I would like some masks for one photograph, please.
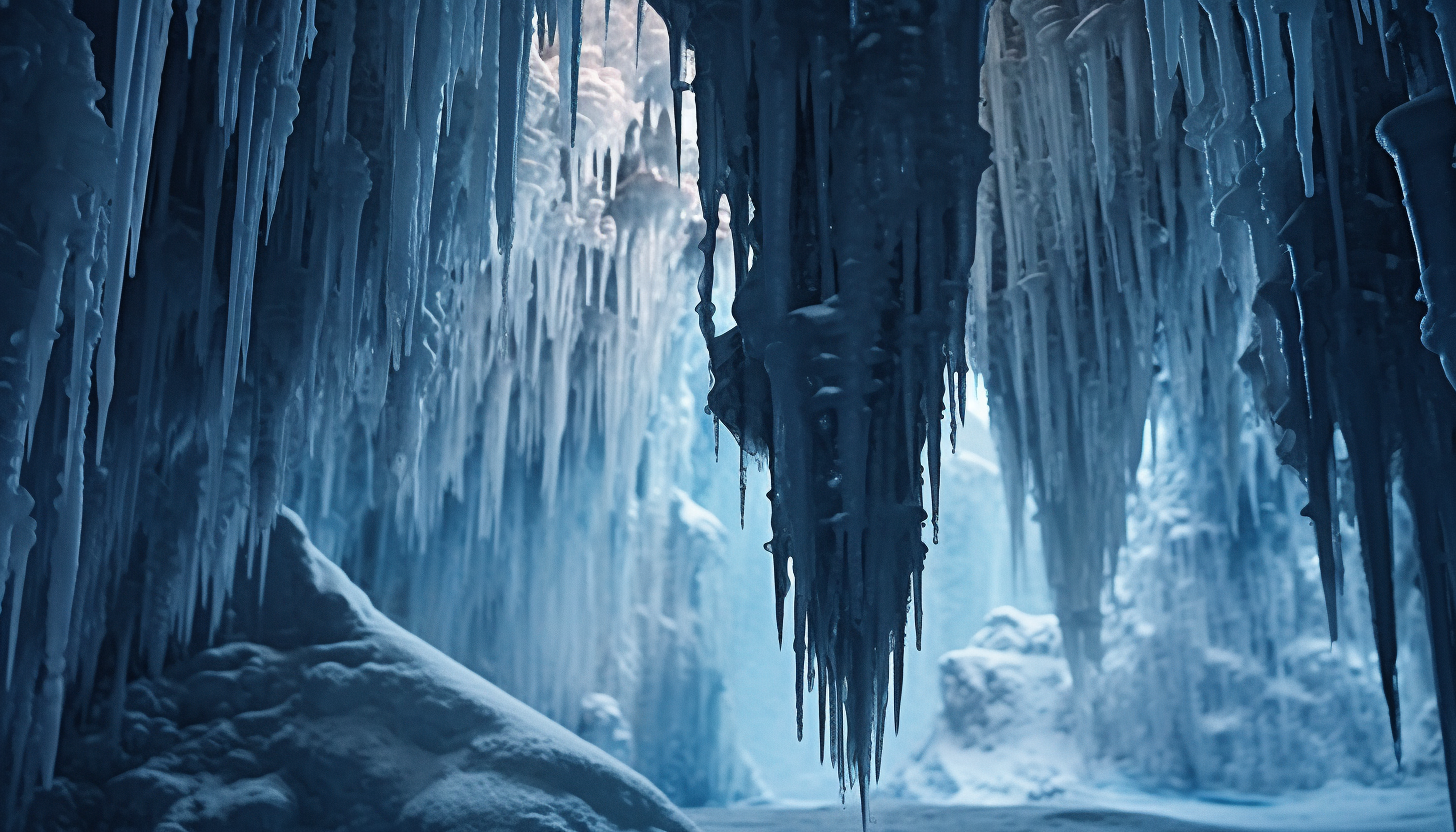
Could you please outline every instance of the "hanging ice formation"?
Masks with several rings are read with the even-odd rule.
[[[964,349],[965,281],[973,251],[973,184],[985,161],[985,135],[974,126],[980,16],[976,3],[902,4],[819,2],[771,2],[712,5],[672,1],[658,3],[674,37],[674,60],[691,44],[694,76],[678,71],[680,87],[691,86],[697,107],[701,203],[708,221],[699,313],[715,379],[708,405],[748,453],[765,457],[772,476],[773,552],[782,638],[787,596],[793,595],[788,630],[796,657],[800,735],[806,691],[818,691],[819,745],[837,766],[841,782],[866,790],[875,773],[891,700],[897,720],[909,605],[919,621],[922,527],[935,523],[943,400],[949,389],[953,409],[963,398],[968,367]],[[718,205],[727,198],[735,259],[733,329],[715,332],[712,267]],[[921,452],[929,446],[930,512],[924,508]]]
[[[1122,504],[1138,457],[1154,358],[1163,363],[1183,412],[1221,415],[1225,524],[1237,528],[1239,480],[1247,472],[1235,441],[1245,402],[1232,357],[1249,375],[1257,408],[1271,416],[1280,458],[1307,483],[1332,637],[1342,569],[1332,476],[1337,428],[1349,452],[1353,500],[1391,729],[1399,753],[1391,499],[1407,502],[1417,529],[1443,728],[1456,726],[1450,543],[1453,502],[1452,392],[1434,355],[1420,349],[1419,279],[1395,173],[1375,142],[1376,121],[1406,100],[1443,101],[1447,80],[1433,21],[1423,8],[1380,3],[1203,3],[1089,4],[1000,0],[991,10],[985,72],[986,113],[995,163],[981,184],[981,233],[972,290],[974,353],[985,375],[1007,454],[1002,471],[1030,470],[1067,645],[1086,670],[1096,663],[1101,585],[1122,535]],[[1450,159],[1449,135],[1392,115],[1385,127],[1391,147],[1429,139],[1429,159]],[[1406,193],[1413,221],[1448,229],[1451,191],[1422,195]],[[1427,298],[1443,300],[1442,231],[1423,250]],[[1425,333],[1432,350],[1445,349],[1440,303],[1433,303]]]
[[[3,655],[4,816],[50,779],[62,723],[93,717],[133,666],[152,672],[214,636],[236,570],[267,570],[266,533],[282,503],[296,507],[387,611],[568,726],[585,693],[601,689],[697,738],[703,754],[721,756],[719,688],[696,600],[676,588],[699,577],[705,557],[690,507],[671,487],[682,456],[658,380],[675,378],[678,334],[699,263],[690,177],[679,185],[662,22],[619,7],[609,31],[598,7],[582,17],[579,3],[302,0],[86,3],[16,0],[0,7],[0,259],[5,289],[0,506],[0,651]],[[703,801],[722,784],[684,780],[679,801]],[[654,676],[641,671],[647,661],[676,669]],[[645,750],[642,765],[673,768]]]
[[[1104,608],[1105,653],[1093,680],[1080,692],[1084,737],[1123,775],[1163,788],[1261,793],[1317,788],[1336,781],[1374,785],[1439,778],[1443,763],[1414,537],[1409,511],[1394,502],[1395,588],[1399,623],[1403,754],[1398,766],[1390,741],[1364,577],[1358,568],[1347,573],[1338,612],[1340,639],[1331,644],[1317,563],[1315,535],[1299,512],[1308,492],[1293,471],[1278,461],[1270,432],[1252,421],[1235,438],[1242,462],[1235,506],[1229,506],[1221,470],[1227,467],[1225,414],[1189,414],[1167,388],[1173,380],[1167,373],[1154,382],[1154,406],[1160,414],[1154,453],[1139,466],[1136,498],[1129,501],[1129,531]],[[1336,502],[1349,506],[1353,496],[1349,455],[1336,446]],[[1358,544],[1346,533],[1346,557],[1358,556]]]
[[[1447,80],[1433,21],[1424,9],[1375,3],[1165,2],[998,2],[986,13],[959,3],[661,4],[676,37],[693,46],[705,215],[726,196],[734,221],[736,330],[714,332],[711,267],[700,281],[702,327],[711,345],[715,385],[708,404],[748,450],[770,458],[779,595],[794,591],[793,634],[802,685],[817,682],[830,753],[851,781],[867,782],[921,555],[913,540],[921,472],[916,461],[928,438],[932,502],[935,498],[937,397],[964,369],[958,318],[941,325],[925,310],[958,306],[969,275],[969,353],[989,388],[1013,507],[1024,486],[1036,497],[1059,615],[1078,676],[1094,673],[1100,651],[1102,590],[1125,532],[1125,503],[1140,454],[1152,379],[1166,370],[1183,411],[1222,425],[1219,477],[1230,528],[1239,522],[1240,479],[1248,473],[1237,437],[1247,406],[1271,417],[1279,455],[1307,484],[1333,638],[1341,565],[1331,475],[1337,427],[1348,448],[1373,624],[1393,736],[1399,749],[1390,499],[1405,498],[1418,528],[1444,727],[1456,725],[1450,561],[1453,392],[1419,342],[1416,268],[1396,177],[1374,141],[1376,120],[1411,97],[1442,101]],[[1445,256],[1452,209],[1443,170],[1407,193],[1425,259],[1428,346],[1445,351]],[[966,181],[982,168],[964,84],[979,77],[994,166],[981,179],[972,227]],[[1419,160],[1450,158],[1445,132],[1430,138],[1390,117],[1386,144]]]

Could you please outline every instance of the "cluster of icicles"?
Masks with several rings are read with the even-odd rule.
[[[1237,439],[1246,417],[1262,413],[1272,419],[1279,458],[1307,481],[1331,626],[1342,572],[1331,478],[1337,428],[1350,452],[1353,498],[1391,727],[1399,754],[1390,500],[1405,499],[1416,520],[1445,725],[1456,715],[1447,537],[1455,532],[1452,391],[1435,356],[1421,349],[1419,278],[1399,182],[1374,137],[1377,120],[1409,99],[1447,88],[1435,22],[1424,9],[1372,3],[1169,2],[797,3],[759,1],[730,10],[686,2],[661,3],[672,30],[694,46],[704,214],[726,197],[734,223],[736,329],[714,331],[711,268],[700,281],[700,316],[714,362],[713,411],[751,452],[766,454],[773,479],[773,542],[781,603],[791,590],[800,694],[818,684],[821,740],[845,781],[864,788],[875,767],[922,562],[914,531],[926,472],[934,516],[942,398],[973,364],[986,380],[1011,506],[1035,496],[1056,604],[1077,677],[1096,673],[1104,589],[1126,532],[1125,507],[1142,450],[1154,380],[1164,373],[1184,419],[1220,425],[1218,477],[1226,525],[1235,527],[1258,465]],[[958,92],[979,86],[981,107]]]
[[[485,649],[499,680],[564,719],[585,690],[594,686],[621,638],[576,634],[577,644],[550,646],[553,620],[597,597],[596,620],[631,626],[632,593],[648,583],[630,570],[633,552],[652,551],[613,517],[630,514],[665,361],[698,263],[693,200],[677,179],[663,24],[632,8],[582,15],[567,4],[266,0],[262,3],[137,0],[70,11],[64,2],[30,0],[0,4],[0,48],[18,59],[0,105],[0,168],[11,188],[0,218],[6,297],[0,448],[0,638],[6,688],[0,703],[6,818],[53,774],[62,722],[116,711],[131,666],[155,673],[172,657],[218,637],[233,580],[267,568],[266,534],[281,504],[296,506],[391,612],[463,653],[472,626],[500,633]],[[540,545],[577,558],[559,568],[603,577],[571,596],[527,563]],[[549,523],[559,504],[585,505],[569,523]]]
[[[795,656],[799,734],[803,736],[805,699],[817,693],[819,749],[836,765],[841,787],[857,786],[863,798],[878,771],[884,732],[899,712],[910,609],[919,638],[924,527],[936,524],[941,430],[947,400],[962,417],[968,367],[964,334],[967,282],[974,240],[974,182],[985,162],[986,143],[974,124],[979,16],[974,3],[947,2],[930,12],[910,4],[778,3],[746,3],[734,10],[686,2],[659,3],[671,33],[693,46],[701,202],[708,224],[698,310],[714,376],[707,404],[747,452],[762,457],[771,473],[772,541],[780,636],[790,638]],[[713,269],[718,206],[725,200],[731,217],[733,328],[716,332],[714,288],[729,279]]]
[[[989,11],[984,123],[991,134],[994,164],[981,181],[978,247],[971,292],[973,356],[985,376],[1012,506],[1019,505],[1022,472],[1036,500],[1048,570],[1073,666],[1084,678],[1097,664],[1104,587],[1125,533],[1125,502],[1134,482],[1153,382],[1162,371],[1186,426],[1219,425],[1221,463],[1206,468],[1223,483],[1223,527],[1235,531],[1241,515],[1257,517],[1258,464],[1239,448],[1238,433],[1248,413],[1271,417],[1279,459],[1299,472],[1308,489],[1332,638],[1342,571],[1334,466],[1337,430],[1348,450],[1354,510],[1396,756],[1400,753],[1391,500],[1405,500],[1415,523],[1444,727],[1456,716],[1449,537],[1456,529],[1453,396],[1436,356],[1421,349],[1420,279],[1395,171],[1375,140],[1378,120],[1411,97],[1450,94],[1434,22],[1425,9],[1376,3],[1110,3],[998,0]]]
[[[1329,474],[1337,425],[1351,456],[1357,516],[1393,730],[1396,726],[1389,499],[1409,502],[1420,542],[1444,726],[1456,715],[1449,538],[1456,530],[1453,392],[1419,341],[1418,275],[1398,184],[1372,138],[1380,115],[1447,82],[1433,20],[1418,6],[1290,0],[894,4],[837,0],[713,3],[661,0],[678,136],[685,90],[695,92],[705,253],[699,318],[714,362],[713,409],[749,452],[769,457],[779,615],[790,591],[800,695],[818,685],[821,745],[863,793],[876,766],[925,551],[920,527],[934,521],[942,400],[961,407],[971,361],[986,378],[1009,484],[1037,497],[1058,608],[1079,675],[1096,666],[1106,562],[1123,540],[1123,509],[1160,360],[1186,408],[1219,414],[1230,433],[1246,411],[1240,365],[1280,438],[1279,455],[1307,480],[1330,605],[1341,573]],[[20,303],[6,309],[0,509],[11,801],[50,775],[66,698],[85,709],[100,667],[122,678],[134,652],[150,665],[216,630],[240,549],[245,571],[267,568],[258,542],[284,498],[347,530],[367,514],[385,527],[358,564],[417,606],[433,603],[442,579],[419,554],[437,541],[499,536],[503,512],[543,517],[597,465],[615,490],[634,479],[645,401],[631,340],[661,336],[670,299],[632,274],[680,271],[686,216],[627,199],[623,167],[657,122],[646,96],[581,73],[582,3],[415,0],[384,9],[342,1],[189,2],[178,20],[168,0],[127,0],[95,27],[115,32],[114,73],[100,115],[86,30],[58,1],[10,0],[0,42],[26,56],[0,126],[5,159],[33,159],[0,220]],[[712,248],[722,199],[731,209],[736,329],[714,331]],[[548,43],[561,43],[556,100],[530,69]],[[1236,502],[1242,462],[1226,441],[1225,492]],[[540,489],[512,488],[508,467]],[[650,175],[640,185],[679,194]]]

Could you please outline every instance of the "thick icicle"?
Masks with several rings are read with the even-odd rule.
[[[697,14],[692,3],[668,2],[663,14],[695,58],[702,203],[706,214],[727,195],[738,283],[733,304],[734,328],[719,334],[713,325],[712,274],[703,273],[699,313],[713,368],[712,412],[750,453],[766,455],[772,478],[773,552],[781,629],[790,588],[801,734],[806,685],[818,684],[822,744],[845,786],[865,792],[875,774],[888,709],[897,706],[907,620],[925,555],[920,529],[933,518],[922,503],[927,477],[937,504],[938,447],[928,447],[929,472],[919,462],[929,437],[939,438],[947,388],[958,390],[964,371],[966,277],[974,246],[971,191],[985,166],[985,137],[973,121],[979,69],[975,51],[963,47],[979,40],[980,7],[973,3],[942,3],[934,11],[862,7],[853,22],[835,2],[766,7],[756,21],[745,7],[724,16]],[[884,83],[909,65],[921,67],[914,91]],[[701,248],[712,253],[717,242],[711,229]]]

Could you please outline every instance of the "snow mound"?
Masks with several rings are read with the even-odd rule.
[[[946,653],[940,660],[942,711],[930,739],[909,765],[887,785],[887,792],[897,797],[933,802],[973,803],[991,806],[1013,805],[1056,797],[1078,782],[1073,770],[1079,758],[1072,734],[1071,675],[1062,651],[1056,615],[1029,615],[1009,606],[994,608],[968,647]]]
[[[1032,655],[1062,656],[1061,635],[1057,617],[1052,614],[1029,614],[1011,606],[1001,606],[993,609],[988,613],[983,627],[972,636],[970,647]],[[963,651],[946,656],[956,655]]]
[[[645,778],[450,659],[375,610],[366,595],[313,546],[299,518],[286,510],[272,532],[261,604],[256,582],[240,578],[226,629],[233,640],[172,666],[161,678],[136,681],[125,689],[125,705],[111,726],[68,738],[61,779],[37,803],[32,815],[35,828],[153,829],[162,832],[326,830],[538,830],[691,832],[693,825]]]

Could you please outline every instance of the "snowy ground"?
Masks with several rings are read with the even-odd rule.
[[[869,829],[876,832],[1060,832],[1074,830],[1123,830],[1130,832],[1223,832],[1222,828],[1177,821],[1155,816],[1098,809],[1076,809],[1037,807],[984,807],[938,806],[908,803],[885,803],[872,806]],[[703,832],[853,832],[861,828],[858,807],[841,808],[837,807],[820,809],[716,809],[694,810],[688,813]]]
[[[1123,811],[1149,813],[1177,819],[1212,824],[1219,828],[1265,832],[1450,832],[1452,828],[1451,812],[1444,782],[1428,781],[1388,789],[1333,782],[1320,789],[1274,797],[1222,794],[1205,794],[1193,796],[1157,795],[1130,789],[1084,789],[1071,791],[1066,799]]]
[[[1082,792],[1050,805],[998,807],[936,805],[884,800],[870,802],[870,832],[1124,832],[1450,832],[1452,825],[1444,790],[1433,787],[1386,789],[1332,786],[1294,798],[1265,803],[1249,802],[1233,803],[1224,798],[1195,799],[1103,790]],[[858,805],[834,805],[817,808],[778,808],[766,807],[688,810],[688,814],[703,832],[853,832],[861,829]]]

